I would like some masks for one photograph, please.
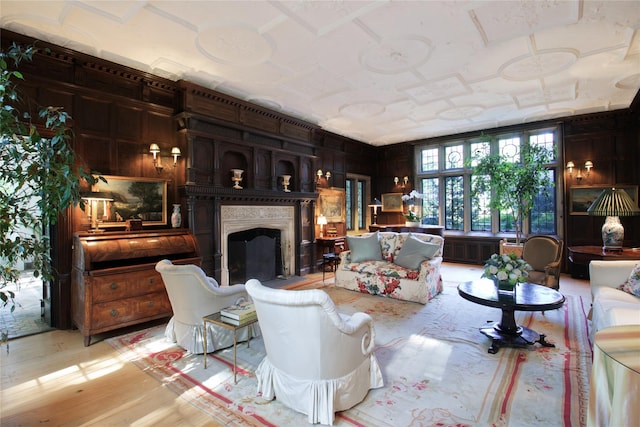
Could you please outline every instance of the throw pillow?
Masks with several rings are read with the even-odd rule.
[[[637,263],[626,282],[621,285],[619,289],[636,296],[640,297],[640,263]]]
[[[358,236],[347,236],[347,242],[349,249],[351,252],[350,258],[352,263],[357,263],[367,261],[377,261],[382,260],[381,245],[380,247],[378,232],[377,233],[362,237]]]
[[[400,251],[395,261],[396,264],[408,269],[415,270],[419,269],[420,264],[425,260],[431,259],[439,249],[440,245],[433,243],[420,240],[412,236],[410,236],[405,242]]]

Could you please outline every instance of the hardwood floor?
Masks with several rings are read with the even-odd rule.
[[[1,394],[0,407],[0,423],[3,427],[44,425],[59,426],[217,426],[207,416],[174,394],[131,363],[121,359],[116,351],[103,341],[105,337],[121,334],[123,330],[96,336],[89,347],[84,347],[81,334],[76,330],[56,330],[9,341],[9,353],[3,345],[0,357]],[[463,281],[472,280],[481,276],[480,266],[444,263],[442,273],[446,281]],[[573,279],[563,274],[561,281],[561,291],[566,294],[583,296],[590,302],[588,281]],[[139,330],[149,325],[137,325]]]

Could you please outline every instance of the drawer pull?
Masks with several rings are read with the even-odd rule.
[[[149,301],[148,303],[147,301],[147,305],[148,307],[152,307],[154,306],[154,302],[153,301]]]
[[[150,278],[149,280],[149,284],[153,284],[154,282],[154,278]]]
[[[116,317],[118,315],[118,311],[116,309],[112,309],[110,312],[110,314],[112,317]]]
[[[110,289],[114,290],[118,289],[118,284],[114,282],[114,284],[113,282],[110,286]]]

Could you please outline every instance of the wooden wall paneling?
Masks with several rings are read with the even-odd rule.
[[[74,118],[77,130],[100,133],[104,136],[110,136],[113,122],[111,102],[104,99],[100,99],[93,97],[81,95],[77,97],[76,106],[74,110]]]
[[[139,144],[142,142],[143,124],[143,115],[144,113],[142,107],[129,105],[124,105],[120,103],[113,104],[113,115],[114,119],[112,124],[114,131],[114,137],[127,139],[135,141]]]
[[[255,176],[254,186],[257,189],[273,190],[275,187],[274,179],[276,174],[274,169],[272,152],[269,150],[255,149],[254,152],[255,163],[253,169],[253,176]]]
[[[118,172],[116,175],[137,177],[142,176],[159,177],[153,165],[153,156],[149,153],[148,146],[141,145],[139,140],[124,140],[118,139],[115,141],[117,149],[117,157]]]
[[[118,175],[114,154],[115,150],[113,140],[107,136],[100,136],[96,134],[90,134],[77,131],[76,136],[77,155],[81,162],[87,164],[92,169],[104,175]]]
[[[71,297],[72,241],[73,232],[75,228],[74,219],[74,207],[69,207],[66,211],[59,214],[57,223],[50,228],[50,240],[52,249],[51,254],[51,262],[54,273],[54,281],[48,285],[50,299],[44,301],[46,310],[48,305],[50,309],[51,319],[51,325],[60,329],[68,329],[72,328],[71,310]],[[62,248],[69,249],[64,251]]]
[[[215,230],[216,219],[215,212],[215,203],[213,199],[207,199],[190,197],[187,203],[187,214],[192,232],[198,243],[202,260],[202,267],[205,272],[219,281],[221,277],[220,269],[219,265],[220,261],[220,247],[213,238]]]
[[[37,105],[42,106],[51,106],[60,107],[74,118],[75,117],[74,110],[74,94],[70,91],[64,88],[55,88],[48,86],[43,87],[38,87],[37,92]]]
[[[220,177],[214,174],[215,167],[214,142],[212,139],[198,136],[191,137],[188,132],[187,137],[190,149],[187,154],[188,181],[194,184],[207,185],[220,185]]]

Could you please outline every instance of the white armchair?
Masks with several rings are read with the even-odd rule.
[[[335,412],[349,409],[363,400],[369,389],[383,387],[382,375],[374,353],[374,328],[372,318],[367,314],[358,312],[350,316],[338,313],[328,294],[320,290],[305,290],[301,291],[273,289],[263,286],[258,280],[252,279],[246,282],[246,289],[255,304],[266,351],[266,356],[257,368],[258,392],[265,400],[271,400],[275,397],[283,404],[299,412],[307,414],[309,423],[333,424]]]
[[[204,353],[203,317],[216,312],[239,301],[248,297],[243,284],[220,287],[215,279],[207,276],[201,268],[195,265],[173,265],[168,259],[157,262],[155,269],[161,274],[174,314],[166,327],[165,334],[167,339],[194,354],[200,354]],[[211,352],[233,346],[234,338],[231,330],[207,322],[207,351]],[[244,328],[238,332],[238,340],[242,341],[248,339],[248,329]],[[259,335],[259,327],[255,324],[250,326],[254,337]]]

